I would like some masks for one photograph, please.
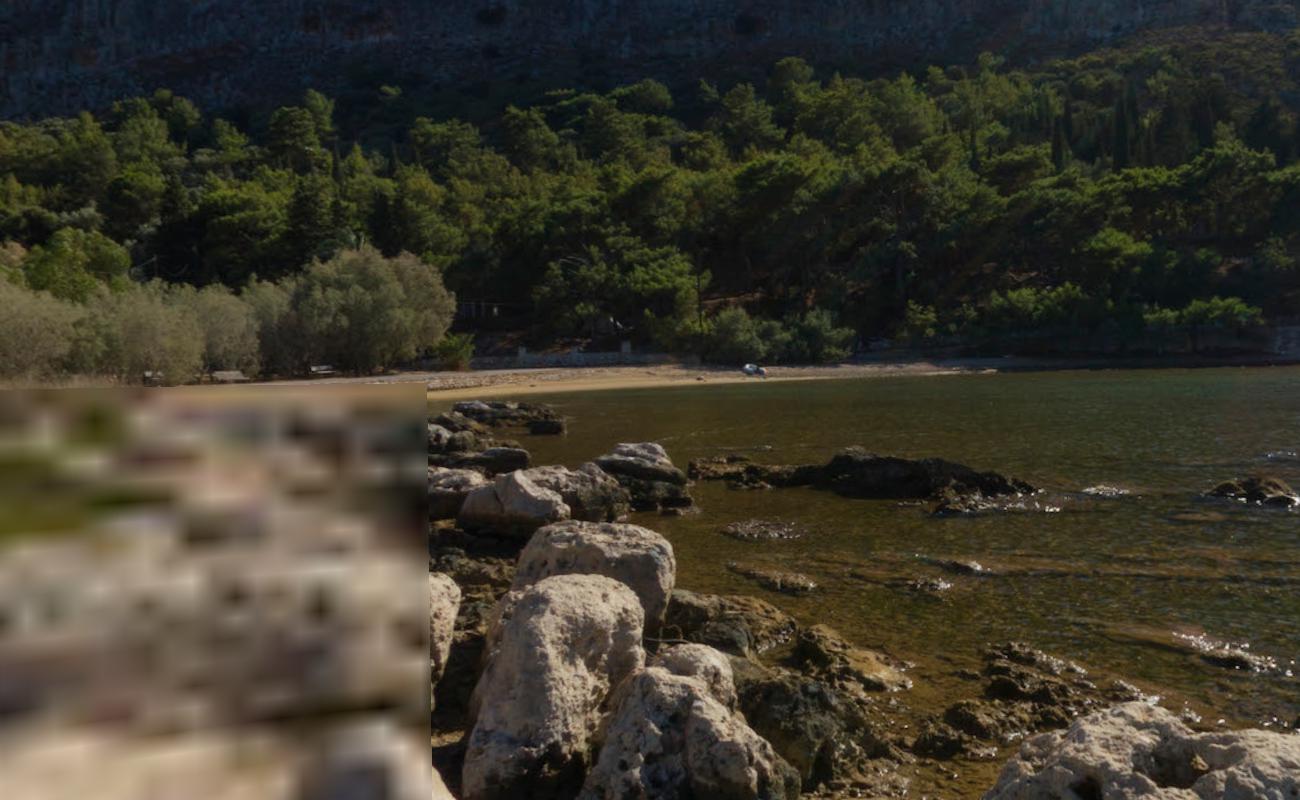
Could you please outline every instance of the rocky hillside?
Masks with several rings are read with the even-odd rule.
[[[1030,57],[1086,47],[1154,26],[1199,25],[1278,29],[1296,24],[1295,0],[789,0],[527,0],[262,0],[9,0],[0,6],[0,117],[35,116],[103,107],[115,99],[166,86],[208,105],[256,104],[298,94],[305,85],[338,91],[342,87],[421,83],[446,86],[545,79],[560,83],[598,82],[623,78],[693,76],[709,65],[765,64],[794,52],[836,65],[903,65],[922,59],[957,61],[985,48]]]

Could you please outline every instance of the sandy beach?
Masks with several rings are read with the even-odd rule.
[[[795,367],[768,367],[766,378],[745,376],[739,369],[678,365],[605,367],[589,368],[555,368],[429,373],[425,376],[429,397],[441,400],[460,400],[480,397],[484,388],[491,388],[493,396],[523,396],[532,394],[738,383],[907,376],[932,376],[995,371],[985,366],[944,364],[919,361],[915,362],[880,364],[849,364]]]

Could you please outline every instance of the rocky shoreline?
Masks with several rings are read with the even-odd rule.
[[[1300,790],[1300,736],[1260,730],[1198,733],[1128,682],[1091,675],[1086,669],[1014,641],[988,646],[980,667],[961,676],[969,690],[929,715],[914,708],[910,665],[894,656],[857,645],[826,625],[805,625],[758,596],[700,594],[677,588],[672,544],[650,528],[621,522],[631,510],[676,514],[693,509],[691,480],[722,480],[739,489],[809,486],[848,496],[932,501],[935,514],[981,512],[1036,491],[1029,483],[938,459],[913,461],[846,449],[824,465],[764,466],[736,456],[693,462],[684,473],[657,443],[626,443],[580,467],[532,466],[527,451],[500,435],[553,435],[567,426],[554,410],[538,404],[472,401],[429,421],[431,709],[434,766],[446,787],[435,798],[756,798],[908,796],[910,776],[923,769],[996,759],[1024,741],[987,793],[988,798],[1295,797]],[[1217,488],[1211,495],[1280,506],[1295,493],[1278,481],[1246,479]],[[803,593],[817,588],[805,576],[733,563],[727,567],[773,592]],[[798,537],[798,529],[751,519],[729,524],[727,534],[750,542]],[[953,576],[979,576],[986,568],[971,561],[936,565]]]

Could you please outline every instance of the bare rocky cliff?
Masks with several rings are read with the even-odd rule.
[[[193,0],[8,0],[0,5],[0,117],[35,116],[105,106],[114,99],[166,86],[208,105],[253,104],[295,95],[308,85],[327,89],[407,79],[439,84],[555,78],[559,82],[696,74],[708,65],[769,62],[789,53],[838,64],[909,64],[928,59],[966,57],[981,49],[1076,48],[1107,41],[1144,28],[1190,24],[1278,29],[1296,24],[1296,0],[746,0]]]

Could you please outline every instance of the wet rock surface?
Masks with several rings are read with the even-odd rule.
[[[1252,504],[1268,506],[1287,507],[1300,506],[1300,497],[1293,488],[1282,479],[1272,476],[1250,476],[1221,483],[1206,493],[1212,497],[1229,499]]]
[[[766,589],[784,594],[797,595],[809,594],[817,589],[818,584],[812,579],[800,573],[776,570],[730,561],[727,565],[728,570],[751,580]]]
[[[799,527],[789,523],[771,520],[753,519],[730,523],[721,529],[722,534],[741,541],[754,542],[769,542],[795,540],[803,537],[803,532]]]
[[[687,490],[687,475],[673,464],[665,449],[657,443],[618,443],[611,453],[595,458],[595,464],[618,480],[630,493],[632,509],[640,511],[660,511],[692,507],[693,501]]]
[[[665,639],[684,640],[708,645],[727,653],[742,656],[756,656],[790,643],[796,634],[797,625],[792,617],[766,601],[748,596],[724,596],[698,593],[677,589],[671,595],[662,634]]]
[[[769,465],[753,463],[743,456],[736,455],[692,461],[689,467],[690,476],[697,480],[722,480],[736,488],[762,488],[808,486],[830,490],[847,497],[873,499],[946,499],[954,503],[959,498],[990,498],[1030,493],[1035,489],[1027,483],[992,472],[980,472],[964,465],[936,458],[913,460],[873,454],[857,447],[844,449],[822,465]]]
[[[1072,722],[1067,731],[1040,735],[1026,741],[1019,753],[1005,766],[994,788],[984,795],[985,800],[1034,800],[1051,797],[1132,799],[1146,798],[1242,800],[1249,798],[1274,798],[1278,800],[1300,796],[1300,736],[1259,730],[1196,734],[1168,711],[1145,703],[1126,703]]]
[[[488,428],[529,428],[536,426],[543,429],[542,433],[562,433],[564,421],[562,416],[552,407],[545,404],[509,401],[492,401],[470,400],[456,403],[453,407],[453,412]]]

